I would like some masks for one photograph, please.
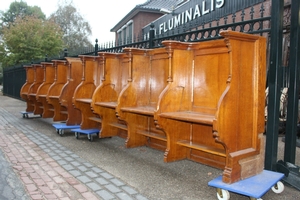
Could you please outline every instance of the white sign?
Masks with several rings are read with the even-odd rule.
[[[215,11],[217,9],[219,9],[223,7],[225,3],[225,0],[202,0],[202,4],[196,4],[195,7],[189,9],[179,14],[178,14],[167,21],[160,24],[159,27],[159,34],[166,32],[186,23],[202,16]],[[211,2],[209,7],[208,1],[212,1]]]

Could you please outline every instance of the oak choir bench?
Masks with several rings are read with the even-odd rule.
[[[53,105],[54,109],[66,111],[77,109],[81,112],[81,129],[91,129],[96,128],[100,130],[99,137],[119,136],[125,138],[125,146],[129,148],[145,145],[164,151],[164,161],[169,162],[188,159],[224,170],[222,178],[224,183],[232,183],[257,174],[263,171],[264,149],[264,111],[266,72],[266,41],[263,37],[231,31],[221,31],[221,39],[199,42],[181,42],[168,40],[162,42],[163,46],[155,49],[124,48],[122,53],[111,53],[99,52],[97,56],[88,56],[82,55],[77,58],[66,58],[68,61],[52,61],[56,70],[55,81],[48,90],[47,101]],[[32,67],[25,67],[27,74],[27,79],[20,93],[25,101],[29,85],[33,82],[30,71]],[[67,64],[70,68],[68,81],[67,85]],[[53,121],[59,119],[54,114]],[[32,109],[28,102],[27,109]],[[59,120],[67,119],[66,115]],[[81,77],[81,82],[77,83],[79,77]],[[75,68],[82,69],[75,72]]]
[[[72,101],[76,109],[80,110],[82,120],[80,126],[81,129],[100,129],[101,123],[90,119],[98,116],[92,111],[91,107],[92,97],[95,90],[100,84],[101,86],[104,71],[103,66],[103,62],[99,56],[91,56],[79,55],[82,62],[82,80],[80,84],[76,88],[74,92]]]
[[[59,96],[59,100],[60,104],[67,112],[67,116],[66,125],[79,125],[81,122],[81,114],[80,110],[76,109],[75,108],[72,102],[74,92],[78,85],[80,84],[83,71],[82,66],[82,62],[80,58],[76,58],[66,57],[67,63],[67,81],[64,85]]]
[[[229,31],[225,31],[220,33],[224,39],[196,43],[184,44],[172,41],[163,42],[173,54],[172,81],[168,87],[160,96],[158,108],[155,114],[155,119],[158,127],[162,128],[168,137],[165,158],[165,162],[188,158],[209,165],[225,169],[223,173],[223,182],[232,183],[256,174],[263,170],[264,146],[263,134],[264,130],[263,114],[264,110],[264,97],[266,70],[266,43],[265,38]],[[185,53],[175,48],[188,50]]]
[[[53,84],[55,76],[55,69],[52,62],[41,62],[41,64],[44,70],[44,80],[42,84],[39,87],[36,94],[36,100],[41,103],[40,108],[41,106],[43,111],[42,116],[44,118],[52,118],[54,115],[54,111],[52,110],[53,106],[47,102],[47,97],[48,91],[51,85]]]
[[[158,129],[156,129],[153,118],[160,93],[167,86],[168,72],[168,52],[163,48],[148,50],[129,48],[125,48],[124,51],[129,56],[131,61],[128,85],[123,90],[119,96],[116,111],[118,118],[126,122],[128,131],[128,134],[126,142],[126,147],[135,147],[145,145],[165,151],[166,147],[166,137],[164,132]]]
[[[21,99],[23,99],[26,103],[26,112],[33,112],[34,108],[34,104],[33,103],[29,98],[28,93],[29,93],[29,89],[33,83],[34,81],[34,72],[35,74],[33,67],[30,65],[25,65],[24,68],[26,72],[26,81],[23,85],[20,90],[20,95]]]
[[[29,89],[28,94],[29,101],[32,102],[34,108],[33,110],[33,114],[38,115],[42,115],[43,111],[43,108],[40,106],[42,105],[41,103],[37,101],[36,94],[40,85],[43,83],[44,77],[44,71],[41,64],[32,64],[32,67],[34,71],[34,80]]]
[[[65,60],[53,60],[55,71],[55,78],[53,83],[50,87],[47,94],[47,100],[49,104],[53,107],[49,109],[54,112],[53,121],[66,121],[68,116],[66,108],[61,105],[59,100],[61,92],[64,86],[67,82],[68,72],[67,61]]]
[[[127,127],[125,123],[117,118],[115,109],[116,109],[118,97],[123,88],[128,84],[129,57],[124,53],[113,53],[99,52],[98,54],[102,61],[104,65],[104,73],[103,80],[102,84],[97,87],[93,94],[92,99],[91,105],[93,112],[97,114],[97,117],[91,117],[90,119],[101,123],[101,129],[99,137],[103,138],[107,137],[118,136],[123,138],[127,138]]]

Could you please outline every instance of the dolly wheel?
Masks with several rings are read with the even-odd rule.
[[[272,188],[272,190],[273,192],[278,194],[283,192],[284,188],[284,184],[280,181],[278,181]]]
[[[62,137],[64,134],[64,130],[63,129],[59,129],[59,135]]]
[[[230,199],[230,195],[229,191],[223,189],[219,189],[218,187],[217,192],[217,196],[218,200],[229,200]]]
[[[88,134],[88,139],[91,143],[93,140],[93,136],[90,134]]]
[[[79,134],[79,132],[75,132],[75,138],[78,139],[79,139],[80,132]]]

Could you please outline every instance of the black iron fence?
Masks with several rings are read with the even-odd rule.
[[[12,67],[8,69],[4,69],[3,80],[3,94],[14,98],[20,98],[20,90],[26,80],[26,73],[23,67],[19,66],[17,67]]]
[[[159,35],[155,34],[155,27],[151,26],[149,32],[146,37],[139,37],[140,40],[138,40],[132,43],[122,45],[118,45],[115,43],[109,43],[102,45],[98,45],[97,39],[94,48],[89,47],[78,51],[66,50],[62,51],[57,58],[46,58],[43,60],[33,61],[32,63],[39,63],[42,61],[56,59],[62,59],[66,56],[91,55],[97,55],[97,52],[103,51],[108,52],[122,52],[124,47],[145,48],[155,48],[160,47],[163,40],[173,40],[191,42],[216,39],[220,37],[219,33],[222,30],[231,30],[255,34],[265,34],[268,38],[268,34],[270,31],[269,23],[271,18],[269,13],[265,17],[265,2],[258,5],[254,5],[251,7],[226,16],[222,18],[218,18],[215,20],[205,24],[202,24],[198,21],[191,21],[190,23],[180,27],[180,29],[170,31]],[[22,65],[6,68],[4,69],[3,82],[3,94],[15,98],[20,99],[19,91],[26,80],[26,75]],[[31,64],[31,63],[24,63],[24,65]]]

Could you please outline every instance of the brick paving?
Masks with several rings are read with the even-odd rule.
[[[22,183],[20,181],[18,177],[14,172],[10,163],[6,160],[1,148],[0,147],[0,199],[3,200],[13,199],[28,200],[30,199],[25,190]]]
[[[33,200],[46,199],[60,199],[64,200],[75,199],[120,199],[129,200],[131,199],[146,200],[147,198],[140,194],[133,188],[127,185],[123,182],[107,172],[86,161],[53,140],[28,126],[21,124],[15,124],[15,117],[0,107],[0,146],[7,158],[25,186],[25,190]]]

